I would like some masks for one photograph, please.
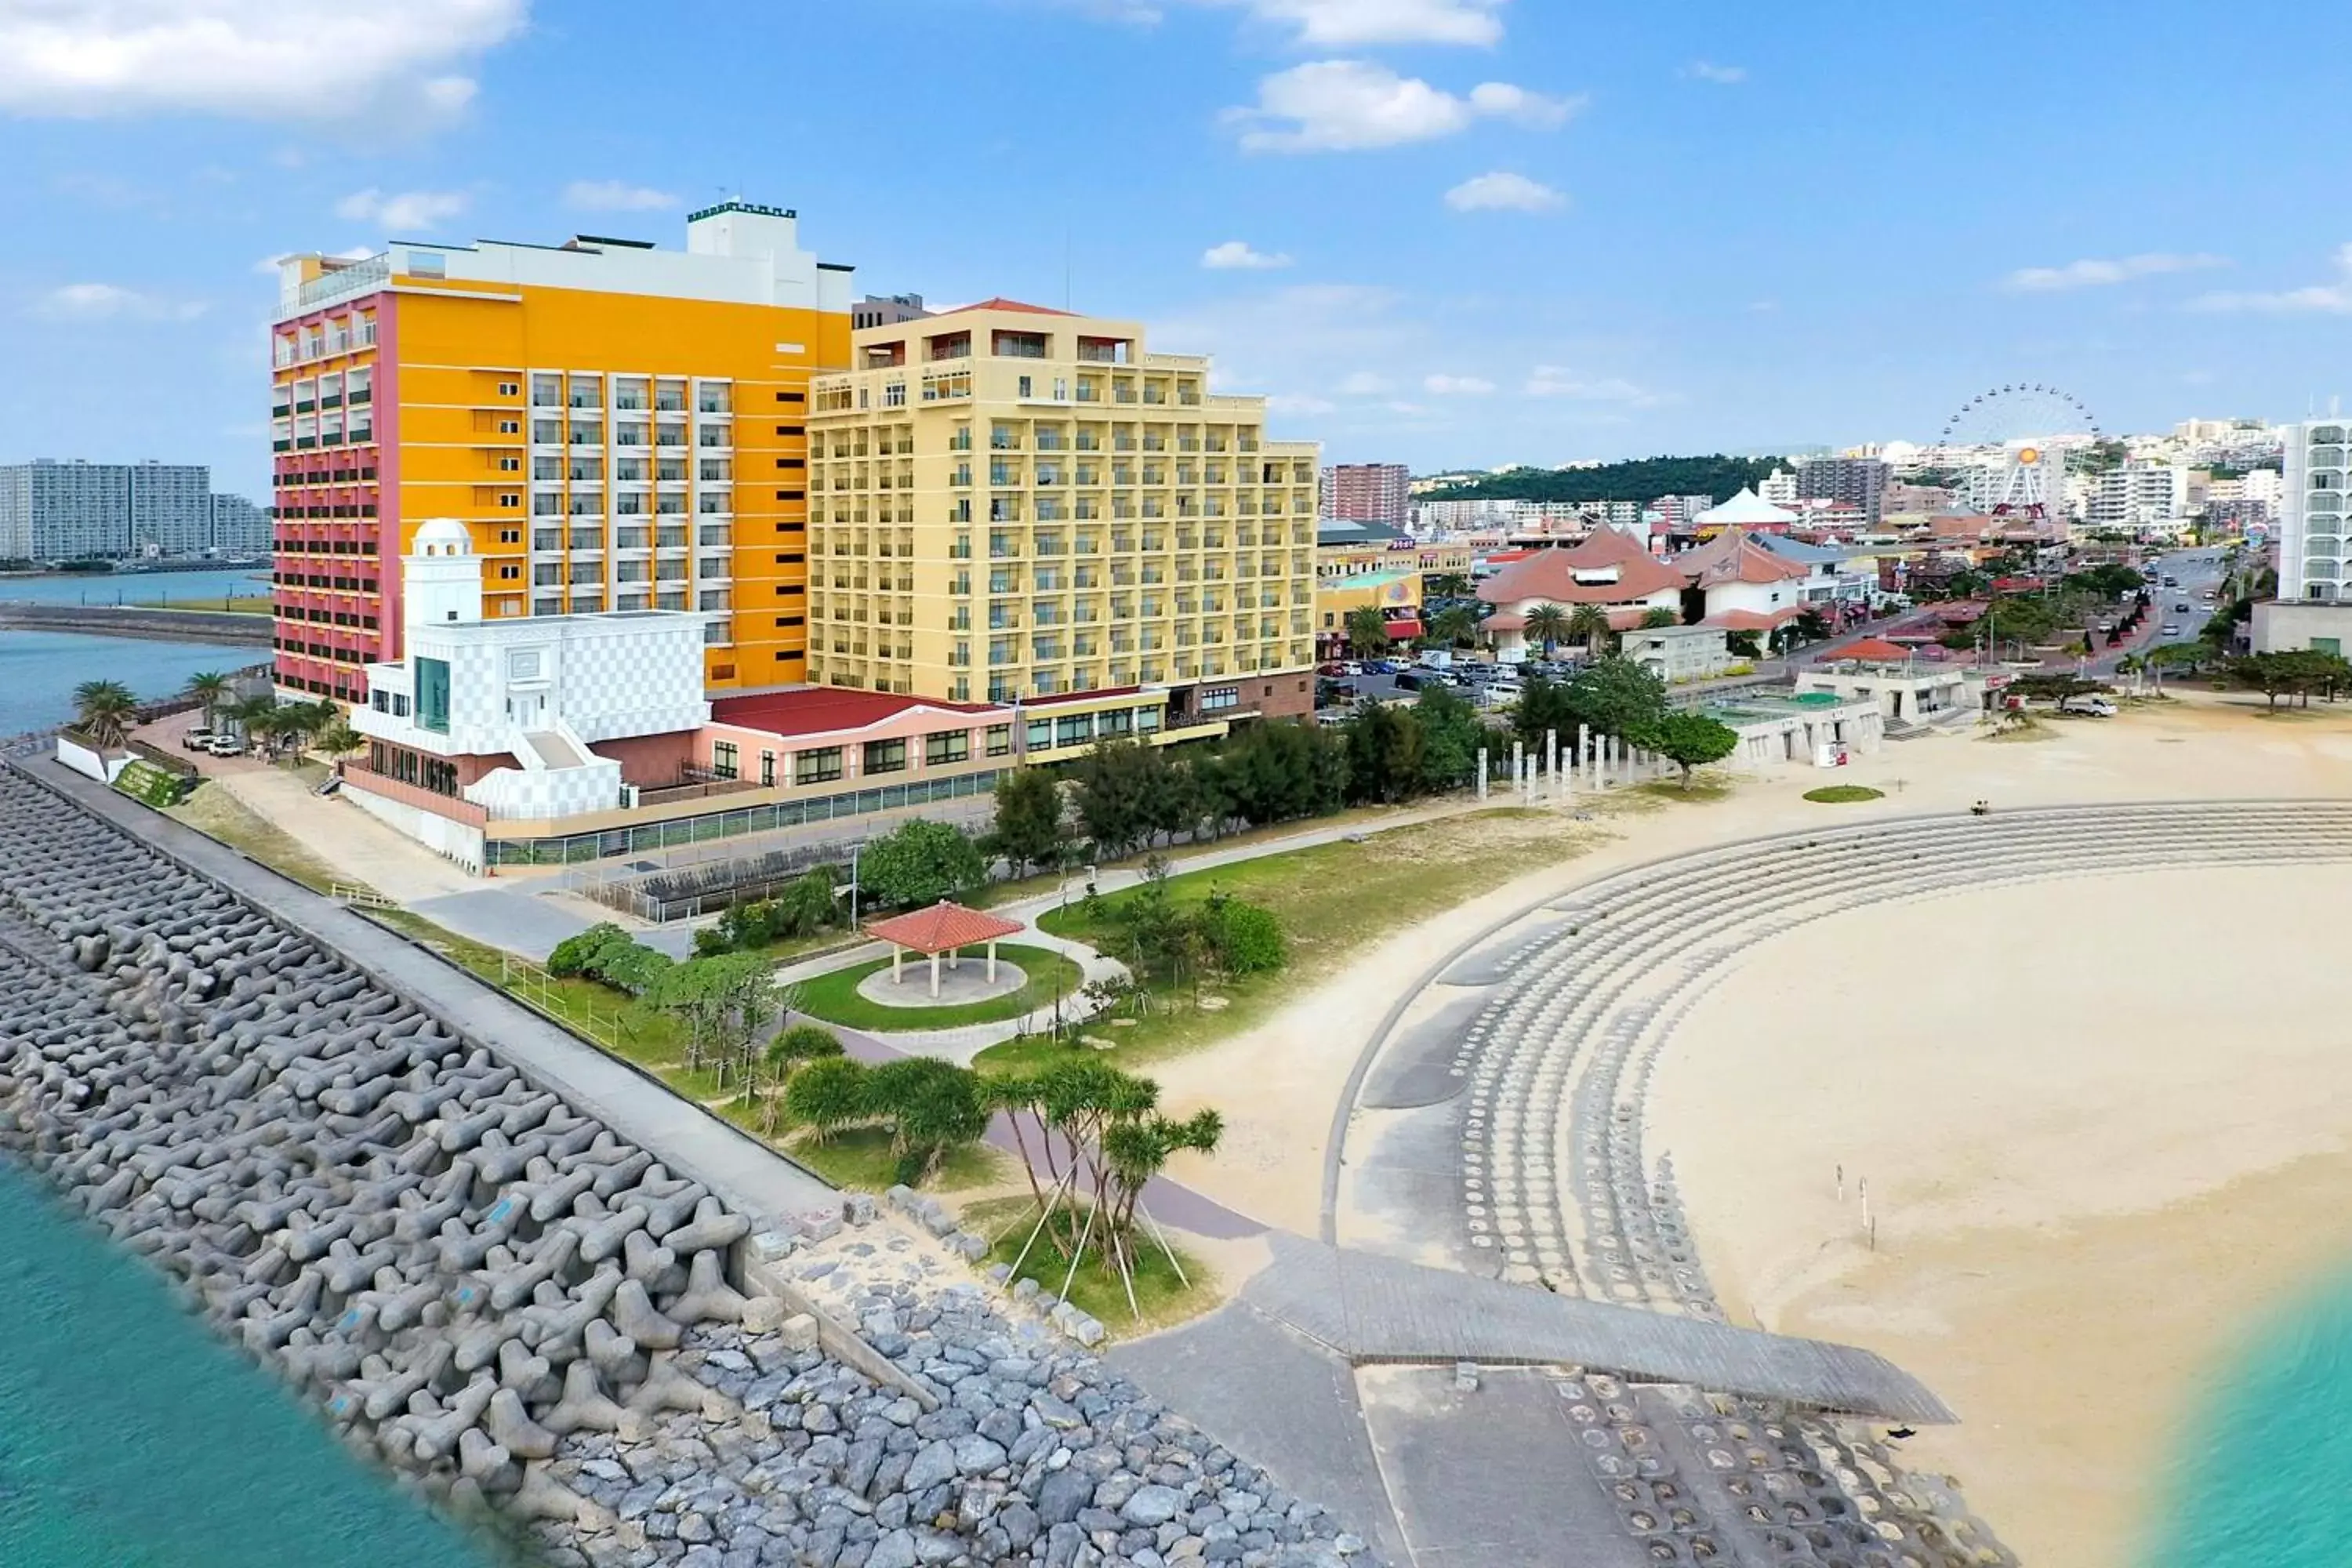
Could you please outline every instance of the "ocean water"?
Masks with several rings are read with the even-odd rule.
[[[268,660],[268,646],[201,645],[30,630],[0,630],[0,738],[63,722],[73,715],[72,689],[85,680],[110,679],[121,681],[144,701],[178,695],[194,674],[205,671],[228,671]]]
[[[14,1568],[488,1568],[494,1556],[352,1458],[292,1396],[175,1305],[161,1276],[67,1213],[30,1173],[0,1158],[0,1564]]]
[[[2352,1562],[2352,1269],[2260,1326],[2226,1373],[2222,1394],[2177,1439],[2167,1515],[2153,1533],[2146,1568],[2339,1568]]]
[[[84,680],[119,679],[145,701],[176,696],[194,673],[226,671],[262,662],[270,657],[268,647],[190,644],[31,630],[0,630],[0,738],[59,723],[72,716],[71,692]],[[127,605],[167,599],[219,601],[268,595],[268,577],[240,570],[204,572],[0,577],[0,599],[60,604]]]

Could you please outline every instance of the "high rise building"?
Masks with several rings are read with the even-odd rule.
[[[2093,528],[2136,530],[2172,521],[2198,510],[2188,492],[2188,470],[2173,464],[2128,464],[2099,473],[2086,500],[2085,521]]]
[[[1887,461],[1874,458],[1818,458],[1802,459],[1796,465],[1797,500],[1829,499],[1859,507],[1869,523],[1875,525],[1882,516],[1881,496],[1892,470]]]
[[[999,299],[914,322],[856,332],[849,370],[812,383],[810,484],[809,679],[823,684],[956,702],[1054,702],[1060,712],[1084,693],[1164,689],[1167,723],[1311,710],[1317,445],[1265,439],[1264,398],[1210,395],[1206,358],[1147,353],[1139,323],[1066,313]]]
[[[2347,495],[2352,495],[2351,428],[2342,420],[2332,419],[2285,426],[2284,468],[2279,520],[2278,597],[2284,600],[2338,601],[2352,598],[2345,571]]]
[[[216,491],[211,497],[212,519],[208,547],[215,553],[232,556],[257,556],[269,553],[273,546],[272,518],[269,510],[241,496]]]
[[[925,308],[920,294],[898,294],[887,296],[868,295],[853,306],[851,310],[853,331],[928,318],[932,313]]]
[[[656,607],[705,614],[706,678],[713,689],[764,689],[805,679],[806,416],[809,373],[847,361],[852,268],[822,261],[800,246],[794,212],[731,201],[689,215],[685,251],[664,251],[646,242],[582,236],[560,246],[397,244],[359,261],[310,254],[286,260],[274,331],[273,447],[276,456],[278,683],[349,700],[365,695],[364,665],[398,656],[402,623],[398,562],[423,520],[449,517],[466,523],[482,564],[488,617]]]
[[[207,467],[148,461],[127,465],[42,459],[0,468],[0,556],[52,562],[202,553],[211,538],[210,476]]]
[[[1412,478],[1408,467],[1399,464],[1344,464],[1324,468],[1321,476],[1320,516],[1337,521],[1369,521],[1402,528],[1410,522]]]

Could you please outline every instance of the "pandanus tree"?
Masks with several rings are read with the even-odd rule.
[[[203,672],[191,677],[185,689],[185,695],[201,705],[206,728],[215,727],[218,711],[231,699],[233,688],[228,676],[216,672]]]
[[[78,726],[99,748],[110,749],[121,746],[136,716],[137,701],[128,688],[113,680],[91,680],[78,685],[73,693]]]

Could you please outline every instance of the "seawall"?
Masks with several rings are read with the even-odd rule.
[[[269,616],[250,614],[130,607],[52,605],[16,601],[0,601],[0,629],[43,630],[181,642],[202,642],[243,647],[269,647],[273,641],[273,623]]]

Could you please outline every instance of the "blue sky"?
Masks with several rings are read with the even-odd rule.
[[[2352,387],[2352,216],[2340,200],[2351,115],[2336,52],[2178,0],[2121,5],[1568,5],[1549,0],[688,0],[656,7],[595,0],[414,0],[384,8],[310,0],[0,0],[0,145],[9,240],[0,257],[0,461],[38,455],[210,460],[224,486],[262,489],[268,258],[404,238],[557,240],[581,229],[680,242],[684,211],[725,193],[798,208],[805,245],[858,268],[861,288],[953,302],[1001,293],[1144,319],[1160,347],[1215,353],[1224,388],[1276,395],[1279,434],[1323,439],[1330,458],[1443,467],[1932,437],[1949,412],[1987,384],[2048,380],[2075,392],[2111,431],[2158,427],[2190,415],[2291,417]]]

